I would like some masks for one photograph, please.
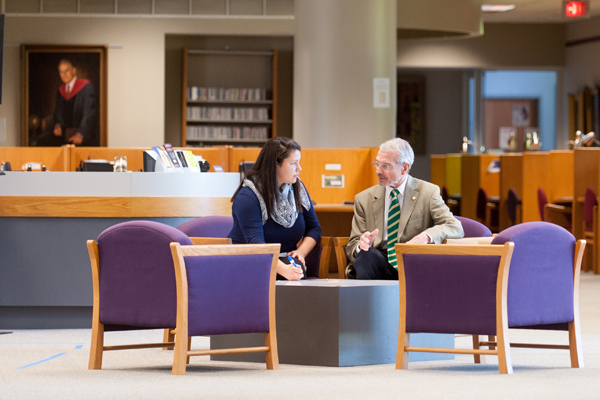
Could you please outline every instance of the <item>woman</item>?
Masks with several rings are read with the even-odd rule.
[[[282,137],[276,137],[268,140],[259,155],[253,167],[231,199],[234,224],[229,236],[234,244],[261,243],[281,243],[281,253],[277,267],[278,279],[298,280],[304,277],[303,268],[306,256],[315,246],[321,235],[321,229],[306,188],[299,179],[301,152],[300,146],[293,139]],[[288,259],[288,255],[295,259],[296,267]],[[296,247],[301,240],[300,246]]]

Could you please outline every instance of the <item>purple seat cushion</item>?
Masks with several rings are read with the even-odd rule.
[[[191,245],[191,241],[183,232],[167,225],[151,221],[128,221],[109,228],[100,234],[98,240],[100,271],[100,321],[105,324],[145,327],[175,327],[176,317],[176,287],[173,261],[169,245],[172,242],[178,242],[183,245]]]
[[[455,216],[461,223],[464,231],[464,237],[489,237],[493,235],[490,229],[483,224],[479,222],[465,217]]]
[[[500,256],[424,255],[404,254],[403,258],[405,267],[406,284],[407,332],[452,333],[496,335],[496,286]]]
[[[573,322],[574,311],[573,306],[573,265],[575,245],[576,241],[572,234],[560,226],[545,222],[528,222],[508,228],[497,235],[491,244],[503,244],[510,241],[515,244],[510,267],[508,286],[508,327],[530,326]]]
[[[227,216],[207,216],[203,217],[199,217],[188,221],[176,227],[190,237],[226,238],[233,227],[233,217]]]
[[[241,333],[269,332],[269,293],[270,269],[273,255],[228,255],[226,256],[209,256],[185,257],[188,285],[188,313],[189,317],[188,326],[188,332],[190,336]]]

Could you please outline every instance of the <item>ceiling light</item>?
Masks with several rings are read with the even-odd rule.
[[[515,5],[482,5],[481,7],[481,11],[484,12],[503,12],[511,10],[515,8]]]

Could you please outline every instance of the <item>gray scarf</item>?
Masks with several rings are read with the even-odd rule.
[[[291,184],[284,184],[279,192],[279,199],[276,198],[273,207],[272,219],[279,224],[287,228],[292,227],[295,223],[298,216],[298,212],[295,201],[293,187]],[[264,225],[268,219],[267,211],[265,202],[263,198],[253,182],[245,178],[243,185],[249,187],[257,197],[260,203],[262,224]],[[310,210],[311,204],[306,189],[298,177],[300,184],[300,196],[301,204],[306,210]],[[260,188],[260,183],[257,184]]]

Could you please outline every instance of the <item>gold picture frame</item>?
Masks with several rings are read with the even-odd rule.
[[[70,143],[79,144],[83,146],[107,146],[107,61],[108,45],[38,45],[22,44],[21,49],[22,64],[21,71],[21,146],[58,146]],[[77,75],[77,82],[74,89],[66,86],[64,80],[73,75]],[[65,74],[61,76],[59,72],[60,64],[72,75]],[[71,138],[79,133],[80,137]]]

